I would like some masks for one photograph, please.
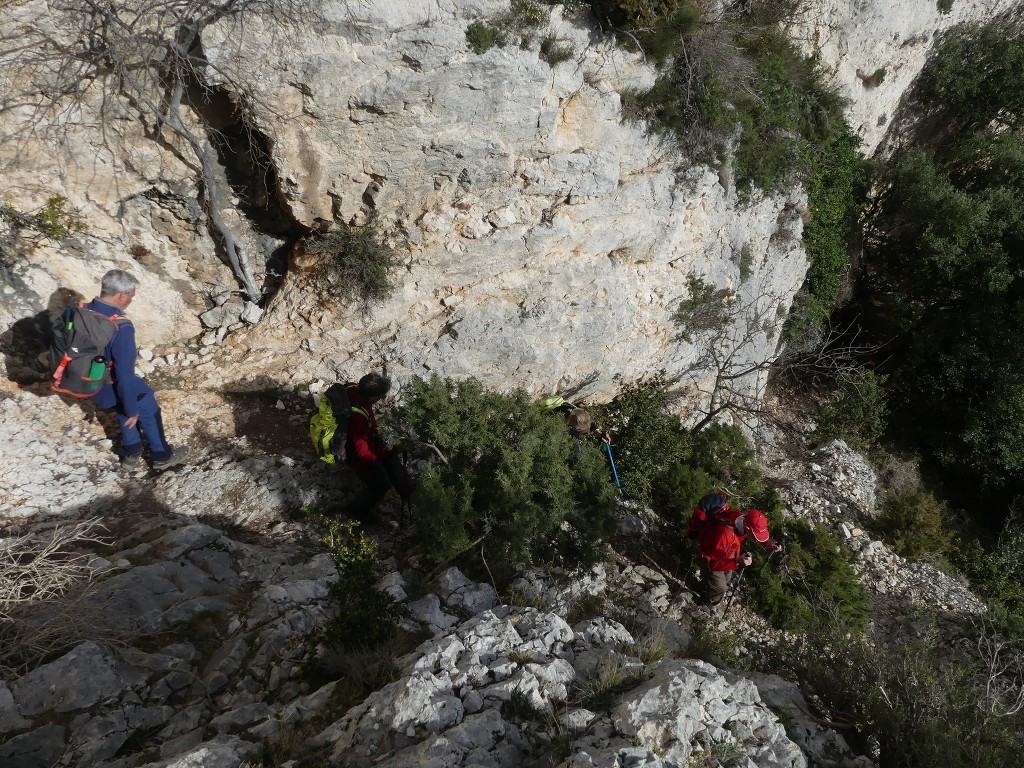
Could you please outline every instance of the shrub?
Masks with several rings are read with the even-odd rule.
[[[803,635],[782,637],[772,664],[773,672],[800,680],[801,689],[810,689],[830,710],[844,713],[856,731],[869,734],[878,741],[879,765],[927,768],[940,765],[955,768],[1013,765],[1024,747],[1024,723],[1019,712],[1009,714],[1001,692],[1020,691],[1020,649],[1002,639],[1005,656],[994,666],[988,651],[995,636],[978,644],[982,652],[965,656],[954,662],[932,631],[916,641],[893,642],[890,638],[859,635],[839,624],[823,621]]]
[[[761,495],[761,477],[752,448],[739,429],[731,425],[713,424],[696,433],[691,433],[669,409],[670,383],[662,373],[648,381],[624,387],[617,398],[602,410],[602,419],[615,429],[615,450],[620,477],[626,495],[644,504],[648,504],[678,532],[683,529],[697,500],[710,491],[725,487],[733,498],[751,500]]]
[[[846,628],[863,629],[867,619],[867,596],[851,565],[851,554],[822,526],[814,526],[803,520],[794,520],[783,526],[789,537],[783,554],[772,557],[771,567],[762,569],[758,562],[763,562],[769,555],[759,547],[752,547],[755,558],[754,572],[760,574],[754,580],[749,602],[756,610],[764,615],[778,628],[790,631],[805,631],[829,617],[837,617]],[[772,520],[772,529],[779,530],[778,524]]]
[[[303,244],[305,251],[322,259],[317,275],[326,292],[335,297],[347,301],[359,301],[364,307],[390,298],[394,288],[392,273],[398,262],[396,252],[385,244],[377,222],[372,220],[362,227],[342,227],[311,235]]]
[[[681,300],[674,313],[674,321],[680,329],[679,338],[692,344],[694,334],[721,330],[729,320],[728,305],[735,295],[727,288],[717,289],[701,277],[689,276],[687,280],[687,297]]]
[[[0,235],[0,264],[13,262],[16,257],[22,255],[21,246],[26,244],[25,239],[32,239],[36,236],[41,236],[57,242],[62,242],[89,229],[76,210],[67,208],[69,200],[61,195],[55,195],[50,197],[45,205],[33,213],[24,213],[6,204],[0,204],[0,220],[8,225],[8,232]]]
[[[984,26],[965,25],[952,29],[941,41],[922,73],[916,93],[914,144],[899,154],[885,168],[877,186],[881,192],[872,210],[867,256],[870,287],[879,316],[900,328],[907,345],[891,363],[895,371],[891,381],[909,435],[925,454],[941,463],[948,477],[978,489],[991,500],[1018,493],[1024,486],[1024,387],[1019,372],[1024,363],[1024,350],[1019,343],[1024,305],[1024,269],[1018,257],[1024,223],[1024,39],[1020,19],[1000,19]]]
[[[501,17],[500,22],[503,29],[510,31],[525,29],[536,29],[546,24],[549,18],[548,13],[542,6],[532,0],[511,0],[509,11]]]
[[[816,442],[823,443],[836,439],[844,439],[853,449],[862,450],[871,445],[881,437],[885,429],[888,410],[886,393],[884,387],[887,377],[864,367],[847,370],[838,383],[836,397],[822,405],[819,410],[815,438]]]
[[[601,421],[615,429],[614,449],[621,481],[626,495],[643,504],[650,504],[656,483],[686,442],[686,433],[678,417],[668,412],[670,382],[662,372],[648,381],[624,386],[617,397],[601,411]]]
[[[109,609],[105,601],[110,597],[93,578],[95,573],[88,550],[110,542],[101,535],[105,530],[99,519],[91,519],[56,527],[49,531],[5,536],[0,542],[0,674],[9,679],[19,676],[45,660],[54,657],[87,640],[102,641],[124,641],[139,630],[125,627]]]
[[[466,29],[466,39],[473,52],[479,55],[496,46],[503,46],[507,43],[505,34],[501,29],[489,25],[479,20],[473,20]]]
[[[803,241],[810,264],[802,290],[796,300],[797,306],[787,323],[786,335],[789,340],[803,336],[810,330],[820,328],[831,314],[850,278],[849,248],[858,228],[858,219],[863,208],[869,177],[867,165],[859,153],[860,139],[844,125],[835,138],[814,155],[812,170],[806,180],[810,218],[803,230]],[[800,323],[807,324],[811,328],[799,328]]]
[[[651,500],[653,508],[679,530],[685,529],[690,515],[699,498],[716,489],[725,489],[734,500],[733,504],[748,503],[762,496],[761,475],[753,449],[739,428],[732,425],[712,424],[697,433],[686,433],[686,439],[661,475],[653,485]]]
[[[364,647],[371,647],[394,638],[397,629],[396,622],[403,614],[402,607],[376,586],[382,574],[378,558],[376,542],[365,534],[356,522],[327,519],[327,532],[321,537],[338,571],[338,580],[330,586],[330,596],[336,615],[326,622],[323,629],[314,639],[316,643],[334,651],[349,651]]]
[[[486,391],[476,379],[457,382],[432,376],[429,381],[416,377],[411,381],[401,416],[421,441],[433,443],[445,459],[431,464],[421,476],[417,500],[416,532],[435,558],[443,562],[465,553],[482,557],[487,565],[559,560],[569,565],[592,563],[599,557],[598,545],[612,528],[616,493],[606,459],[595,443],[572,439],[560,414],[544,414],[522,389],[506,393]]]
[[[748,280],[752,273],[753,262],[754,260],[752,246],[748,243],[744,243],[741,249],[739,264],[739,273],[741,282]]]
[[[559,64],[574,58],[576,54],[576,50],[571,44],[558,42],[557,37],[553,34],[549,34],[542,39],[540,47],[540,56],[553,68]]]
[[[635,28],[648,26],[676,12],[680,4],[679,0],[590,0],[590,4],[594,12],[602,22],[613,28]]]
[[[967,576],[973,591],[985,600],[1001,632],[1010,636],[1024,637],[1024,560],[1020,557],[1024,549],[1024,516],[1020,511],[1018,502],[1007,520],[994,546],[987,549],[977,540],[972,540],[952,550],[949,555],[959,570]]]
[[[892,549],[902,556],[914,560],[931,559],[945,555],[951,548],[954,536],[947,504],[926,491],[916,490],[892,494],[883,499],[881,513],[871,526]]]
[[[686,153],[698,161],[721,166],[732,153],[738,190],[745,194],[753,187],[771,190],[788,186],[796,176],[806,178],[812,171],[815,155],[845,129],[842,98],[824,80],[814,60],[805,58],[783,33],[779,24],[793,10],[788,3],[756,2],[745,5],[742,11],[725,14],[714,20],[703,18],[695,5],[647,3],[643,14],[626,12],[621,1],[603,14],[607,24],[631,32],[621,37],[625,46],[636,45],[663,68],[654,86],[637,103],[656,130],[673,136]]]

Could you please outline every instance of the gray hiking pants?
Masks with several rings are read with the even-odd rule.
[[[707,604],[713,606],[719,605],[728,591],[732,580],[736,576],[736,571],[712,571],[708,566],[707,561],[701,558],[700,563],[703,596]]]

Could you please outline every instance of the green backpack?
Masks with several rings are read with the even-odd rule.
[[[346,448],[348,423],[353,411],[363,415],[369,422],[369,416],[365,409],[351,404],[346,385],[335,383],[329,387],[321,398],[319,404],[310,421],[310,436],[319,459],[329,465],[346,461],[347,455]]]
[[[91,397],[112,380],[111,369],[113,361],[107,359],[105,350],[120,327],[130,321],[121,315],[107,316],[81,305],[69,307],[53,324],[47,356],[51,390],[79,398]]]

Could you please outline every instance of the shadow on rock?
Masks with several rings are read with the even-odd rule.
[[[53,322],[68,307],[85,300],[84,296],[72,289],[60,287],[50,296],[46,308],[33,315],[18,320],[0,335],[0,354],[4,355],[7,378],[22,387],[43,383],[47,381],[47,373],[45,365],[40,358],[47,350],[50,331]]]

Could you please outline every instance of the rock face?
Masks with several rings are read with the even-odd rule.
[[[627,630],[615,622],[584,622],[573,628],[557,615],[504,607],[479,614],[442,638],[422,645],[408,662],[401,679],[376,692],[317,737],[319,742],[333,746],[332,761],[348,765],[417,766],[444,768],[466,765],[519,766],[562,747],[566,765],[578,767],[635,764],[669,767],[695,759],[743,755],[758,766],[807,766],[805,756],[788,738],[774,714],[765,707],[753,683],[724,676],[712,666],[699,660],[666,660],[649,669],[630,650],[635,641]]]
[[[511,380],[539,392],[586,386],[585,394],[610,394],[616,373],[633,380],[660,366],[680,375],[696,360],[693,346],[679,342],[671,313],[691,274],[736,291],[741,302],[770,304],[772,322],[788,306],[807,266],[800,244],[802,195],[795,189],[791,198],[757,195],[746,204],[711,171],[695,167],[684,181],[677,170],[684,161],[673,149],[622,117],[620,91],[651,84],[654,71],[607,40],[596,40],[582,19],[563,20],[558,5],[531,45],[496,47],[478,56],[470,50],[464,30],[474,17],[493,18],[505,10],[504,2],[482,2],[467,8],[429,2],[378,3],[351,9],[327,5],[331,21],[301,46],[276,44],[274,34],[224,28],[209,36],[206,50],[223,66],[242,44],[243,56],[270,55],[276,65],[259,79],[260,100],[294,116],[285,123],[260,114],[260,123],[271,129],[282,194],[295,218],[308,227],[323,220],[361,221],[372,212],[403,246],[407,266],[395,296],[367,318],[356,312],[334,311],[310,318],[309,282],[291,278],[271,309],[268,336],[248,344],[251,352],[275,347],[297,361],[292,380],[310,379],[317,370],[358,371],[383,357],[398,375],[430,371],[454,376],[476,375],[495,385]],[[539,37],[552,34],[577,51],[574,59],[551,68],[538,53]],[[770,331],[754,345],[751,355],[771,356]],[[740,259],[750,258],[750,275],[740,279]]]
[[[323,700],[303,699],[297,664],[306,652],[305,636],[324,618],[323,603],[336,572],[328,556],[304,553],[301,547],[279,540],[273,548],[240,543],[207,526],[157,518],[150,521],[149,540],[96,561],[95,585],[77,601],[73,614],[81,637],[97,636],[114,641],[110,646],[87,639],[59,658],[0,684],[0,764],[28,768],[48,766],[138,766],[158,755],[165,759],[157,765],[236,766],[261,750],[258,739],[244,740],[233,734],[242,729],[301,720],[323,707]],[[126,642],[143,635],[160,640],[148,651],[126,646]],[[149,752],[130,745],[132,739],[147,742]]]
[[[630,381],[662,367],[698,386],[705,376],[698,348],[680,340],[671,315],[693,275],[736,294],[734,328],[720,343],[737,346],[753,315],[768,319],[734,364],[772,355],[777,323],[803,278],[806,262],[800,242],[803,192],[739,200],[726,174],[691,166],[674,149],[622,117],[621,92],[651,84],[654,70],[599,36],[584,14],[563,18],[564,6],[542,6],[549,17],[531,41],[474,54],[465,36],[472,19],[494,19],[508,9],[504,0],[454,4],[446,0],[318,4],[319,11],[285,28],[264,17],[249,17],[243,29],[226,22],[207,30],[203,45],[215,66],[207,73],[215,110],[240,110],[220,123],[242,120],[267,147],[274,193],[286,230],[236,208],[223,210],[251,251],[258,280],[270,279],[269,258],[290,238],[323,221],[362,222],[374,214],[405,262],[394,297],[368,313],[327,300],[304,276],[291,274],[269,309],[241,303],[228,269],[217,258],[187,150],[155,140],[129,108],[98,131],[101,87],[88,90],[58,138],[46,131],[24,134],[28,113],[13,111],[0,116],[0,161],[12,207],[31,213],[62,194],[88,224],[88,231],[58,247],[43,239],[0,267],[0,328],[9,344],[12,326],[52,307],[61,287],[92,296],[99,274],[112,267],[132,268],[144,282],[132,310],[143,346],[201,334],[204,344],[221,344],[229,331],[260,320],[233,358],[251,364],[288,355],[290,365],[270,373],[277,383],[310,381],[326,371],[334,378],[387,362],[398,377],[427,372],[480,376],[493,385],[513,381],[539,392],[574,391],[585,396],[608,396],[614,374]],[[851,117],[871,150],[880,140],[883,124],[923,62],[936,32],[964,19],[983,19],[1013,4],[956,2],[946,15],[926,0],[914,4],[879,2],[810,9],[794,24],[795,35],[817,49],[851,103]],[[0,11],[0,28],[28,40],[43,32],[59,36],[63,18],[54,6],[33,0]],[[552,68],[539,53],[539,40],[547,34],[575,53]]]
[[[797,16],[793,30],[793,38],[802,42],[806,50],[817,52],[832,82],[849,101],[848,121],[864,141],[864,151],[870,155],[882,144],[897,142],[899,137],[891,134],[892,121],[905,94],[913,85],[937,39],[950,28],[968,22],[981,22],[1020,6],[1019,0],[952,0],[944,12],[942,3],[929,0],[814,0]]]

